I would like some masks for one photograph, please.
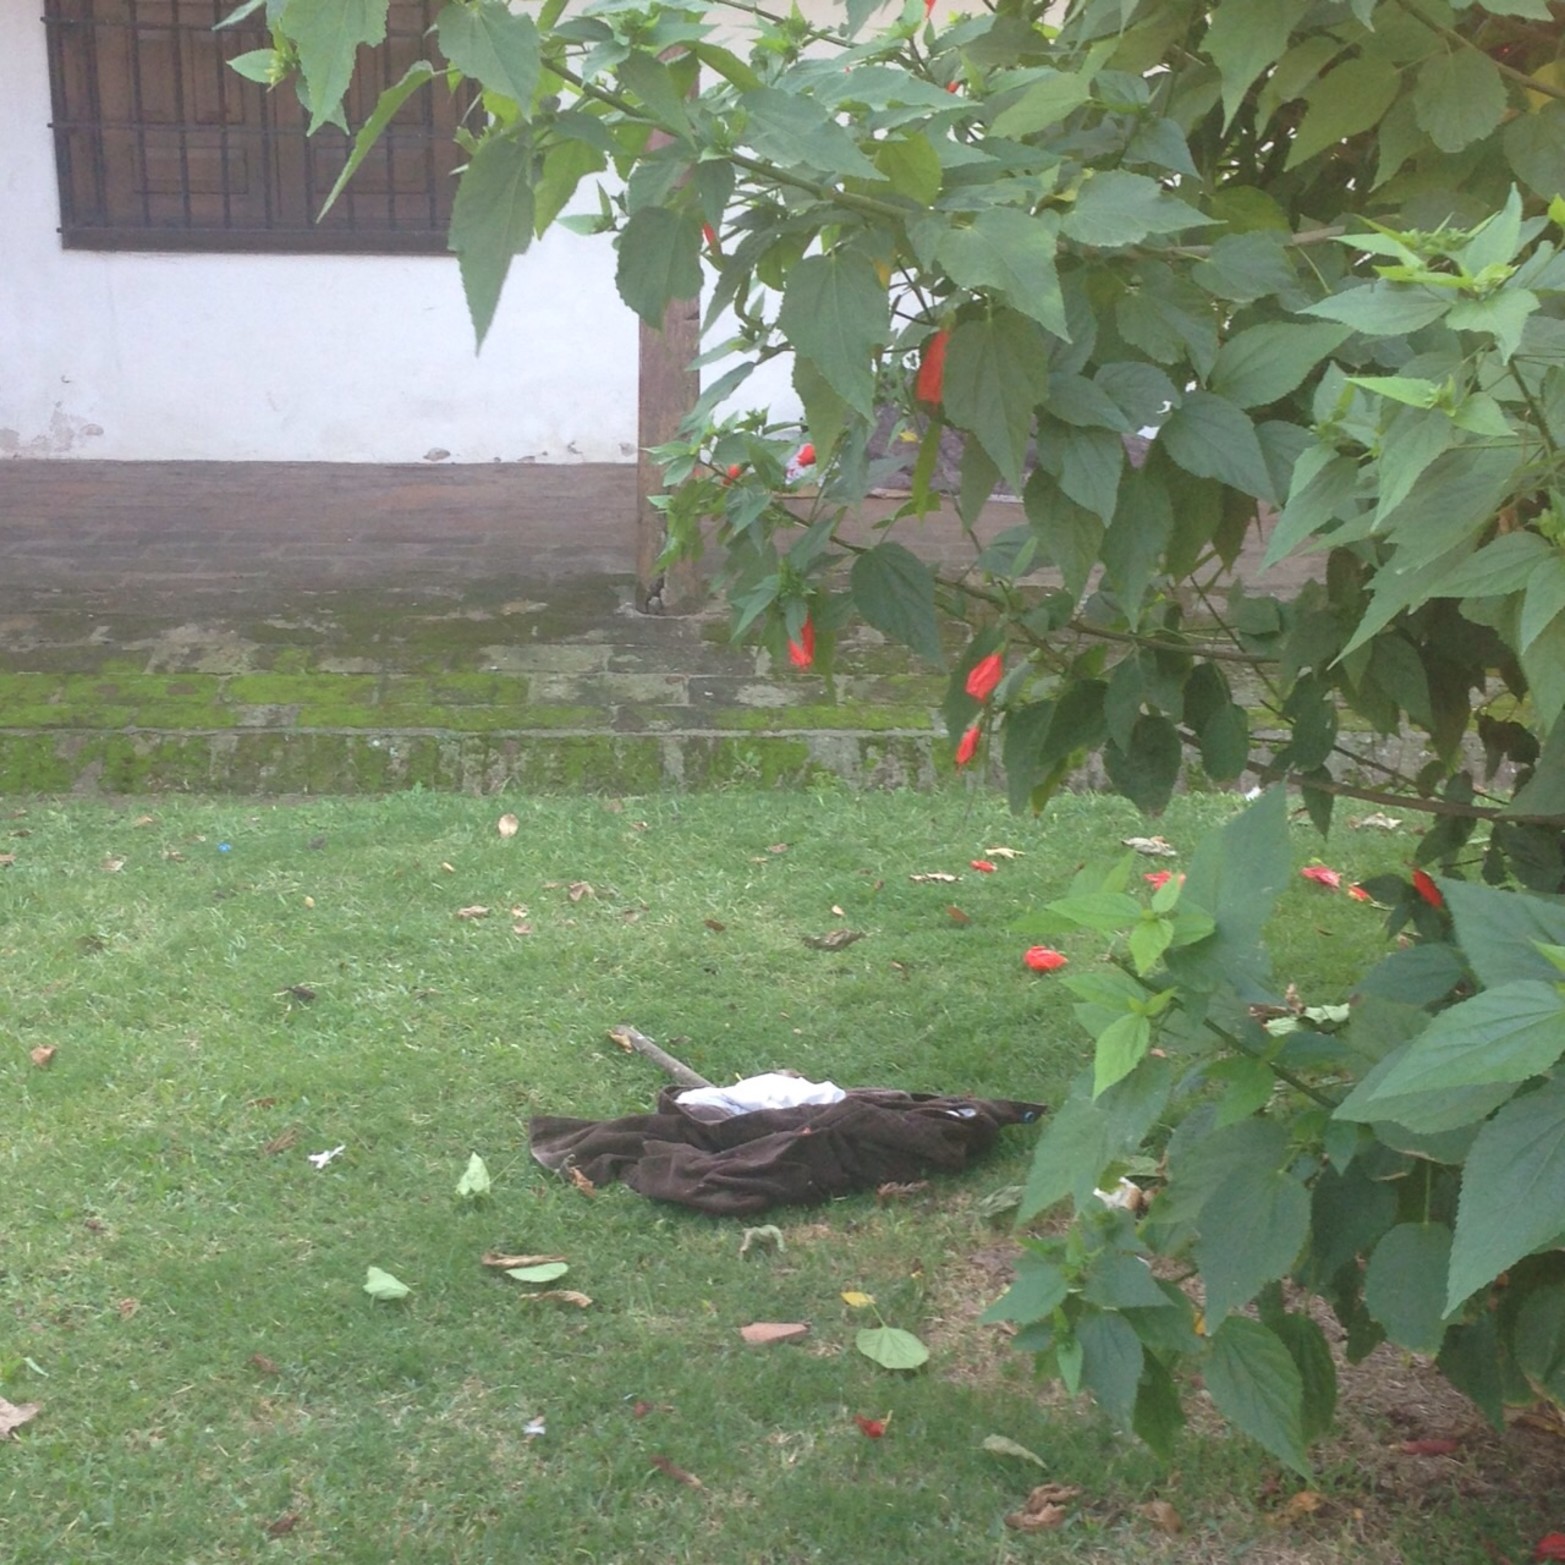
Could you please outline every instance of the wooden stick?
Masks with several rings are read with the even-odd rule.
[[[648,1058],[683,1088],[706,1088],[714,1084],[666,1052],[643,1033],[628,1024],[621,1024],[608,1030],[608,1037],[626,1052],[637,1052]]]

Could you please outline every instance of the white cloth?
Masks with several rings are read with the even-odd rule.
[[[788,1108],[809,1105],[828,1105],[841,1101],[847,1093],[832,1082],[817,1083],[775,1071],[744,1079],[727,1087],[716,1086],[688,1089],[678,1094],[676,1101],[682,1106],[700,1111],[699,1117],[704,1119],[723,1118],[762,1110]]]

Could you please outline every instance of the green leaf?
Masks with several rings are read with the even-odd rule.
[[[324,217],[402,105],[413,93],[432,79],[434,73],[433,66],[427,60],[415,60],[400,80],[383,91],[371,115],[358,132],[348,159],[321,208],[319,216]]]
[[[1275,321],[1241,330],[1221,346],[1211,376],[1211,389],[1242,409],[1274,403],[1298,388],[1311,372],[1346,339],[1350,331],[1340,324],[1310,325]]]
[[[513,100],[526,114],[536,90],[540,73],[540,47],[537,27],[530,16],[513,12],[501,0],[453,0],[441,10],[437,24],[439,45],[447,60],[465,75],[482,83],[484,89]]]
[[[569,1270],[568,1262],[542,1262],[527,1266],[507,1268],[504,1274],[522,1283],[541,1284],[551,1282],[565,1275]]]
[[[1293,0],[1246,0],[1242,3],[1214,7],[1201,47],[1221,73],[1225,128],[1231,122],[1253,82],[1285,52],[1292,27],[1301,18]]]
[[[1168,194],[1156,179],[1120,170],[1094,171],[1063,218],[1062,230],[1079,244],[1108,248],[1120,248],[1138,243],[1150,235],[1208,225],[1214,221],[1195,208]]]
[[[1008,1437],[996,1434],[992,1434],[985,1437],[981,1443],[981,1449],[995,1455],[1010,1457],[1029,1462],[1047,1471],[1047,1464],[1038,1454]]]
[[[1565,102],[1555,100],[1535,112],[1518,114],[1502,130],[1502,146],[1511,170],[1537,196],[1545,200],[1558,199],[1560,191],[1565,191]]]
[[[1156,814],[1167,806],[1180,771],[1183,753],[1178,731],[1169,719],[1159,714],[1144,713],[1136,719],[1128,746],[1122,747],[1112,740],[1104,747],[1103,760],[1110,781],[1115,788],[1145,813]]]
[[[226,63],[233,70],[242,77],[265,86],[270,86],[277,81],[284,70],[284,56],[274,49],[265,48],[246,52],[229,58]]]
[[[979,319],[964,321],[953,331],[947,350],[943,405],[949,418],[962,429],[970,430],[1014,489],[1023,489],[1022,471],[1035,407],[1047,391],[1047,373],[1039,330],[1031,320],[1003,308]]]
[[[919,1338],[907,1331],[889,1326],[860,1329],[854,1342],[858,1351],[873,1362],[888,1370],[914,1370],[928,1361],[929,1351]]]
[[[1528,320],[1542,307],[1539,297],[1528,289],[1515,286],[1502,289],[1482,299],[1466,299],[1455,302],[1447,315],[1446,323],[1453,331],[1482,331],[1493,338],[1503,361],[1508,361],[1519,349]]]
[[[887,540],[856,556],[851,571],[851,587],[854,603],[866,622],[935,664],[945,663],[935,612],[934,576],[929,567],[905,546]]]
[[[1087,101],[1090,95],[1090,82],[1082,75],[1052,72],[1024,88],[1021,95],[996,116],[990,127],[991,133],[1000,137],[1021,138],[1059,123]]]
[[[1304,94],[1307,107],[1304,120],[1293,138],[1286,165],[1290,170],[1334,145],[1369,130],[1378,123],[1396,99],[1401,85],[1400,71],[1383,57],[1359,56],[1347,60],[1321,78]]]
[[[1100,1307],[1120,1310],[1141,1309],[1163,1310],[1171,1307],[1169,1302],[1143,1256],[1122,1251],[1111,1251],[1100,1256],[1093,1265],[1081,1295],[1086,1302]]]
[[[1098,1095],[1128,1075],[1143,1058],[1151,1044],[1152,1032],[1150,1019],[1143,1015],[1125,1015],[1112,1022],[1099,1036],[1096,1042],[1094,1094]]]
[[[1168,490],[1142,468],[1128,473],[1118,487],[1116,508],[1101,547],[1101,559],[1109,581],[1113,584],[1120,607],[1134,629],[1139,622],[1140,611],[1147,588],[1156,573],[1174,526],[1173,508]],[[1117,442],[1119,459],[1123,459],[1123,447]]]
[[[1170,1372],[1155,1356],[1149,1354],[1144,1357],[1142,1377],[1138,1387],[1132,1423],[1133,1432],[1164,1462],[1172,1461],[1175,1439],[1185,1421],[1177,1387]]]
[[[687,138],[690,131],[689,111],[682,80],[668,64],[647,54],[633,51],[617,63],[616,70],[622,87],[639,99],[649,113],[654,116],[666,134],[679,138]]]
[[[1498,127],[1507,107],[1506,89],[1495,62],[1479,48],[1457,46],[1448,53],[1436,53],[1420,70],[1413,97],[1418,123],[1442,151],[1453,154],[1489,135]]]
[[[879,144],[874,155],[875,166],[897,192],[922,206],[933,206],[940,193],[943,176],[940,160],[927,139],[919,134],[891,138]]]
[[[1538,1392],[1558,1405],[1565,1401],[1565,1285],[1556,1283],[1536,1289],[1529,1295],[1517,1313],[1514,1334],[1514,1352],[1517,1365]]]
[[[1284,1343],[1269,1329],[1246,1317],[1232,1316],[1224,1320],[1211,1339],[1211,1350],[1203,1371],[1205,1386],[1220,1414],[1293,1470],[1306,1477],[1311,1476],[1303,1438],[1303,1384],[1298,1368]]]
[[[1442,1222],[1408,1222],[1392,1227],[1376,1244],[1364,1276],[1365,1305],[1393,1342],[1413,1352],[1428,1355],[1437,1354],[1445,1332],[1445,1291],[1452,1244],[1451,1230]]]
[[[1553,984],[1530,979],[1509,982],[1487,990],[1438,1014],[1373,1091],[1361,1098],[1362,1086],[1347,1101],[1361,1112],[1393,1098],[1409,1094],[1493,1084],[1517,1084],[1550,1068],[1565,1052],[1565,1002]]]
[[[1535,980],[1548,985],[1559,977],[1548,960],[1537,951],[1537,944],[1565,945],[1565,903],[1465,881],[1441,878],[1436,882],[1452,915],[1458,943],[1481,984],[1491,990],[1516,981]]]
[[[1327,1434],[1332,1428],[1337,1397],[1337,1380],[1333,1355],[1324,1333],[1314,1320],[1304,1314],[1285,1314],[1267,1323],[1287,1348],[1299,1371],[1303,1390],[1302,1429],[1305,1442],[1309,1443]]]
[[[1035,320],[1055,336],[1068,340],[1070,336],[1055,262],[1059,225],[1052,215],[1035,216],[1013,207],[990,207],[979,212],[968,227],[949,229],[936,247],[937,261],[962,288],[993,291],[1001,301]]]
[[[1250,748],[1250,728],[1247,710],[1230,701],[1216,710],[1198,734],[1202,767],[1210,780],[1228,781],[1238,777],[1248,765]]]
[[[1177,465],[1196,476],[1212,478],[1268,502],[1276,499],[1270,474],[1252,420],[1231,401],[1209,392],[1189,391],[1159,431],[1158,443]]]
[[[1025,1222],[1070,1195],[1079,1205],[1089,1199],[1098,1177],[1113,1154],[1109,1149],[1109,1123],[1107,1115],[1085,1099],[1070,1099],[1046,1124],[1036,1147],[1018,1213],[1018,1221]]]
[[[1565,1079],[1555,1078],[1536,1091],[1509,1103],[1479,1130],[1464,1167],[1452,1250],[1446,1309],[1453,1310],[1524,1256],[1543,1245],[1557,1243],[1565,1223]]]
[[[487,1195],[491,1190],[492,1182],[483,1158],[478,1153],[473,1153],[465,1171],[456,1188],[456,1194],[460,1197],[476,1197]]]
[[[851,135],[814,99],[773,86],[746,93],[739,100],[747,117],[740,139],[763,157],[789,168],[806,167],[839,177],[877,177],[877,169],[861,151]]]
[[[857,251],[837,250],[827,255],[804,257],[788,273],[777,324],[799,354],[812,363],[832,388],[851,409],[871,418],[874,412],[874,356],[890,335],[888,294],[878,279],[870,259]],[[950,393],[950,361],[948,356],[947,397]]]
[[[1208,1327],[1252,1301],[1264,1285],[1288,1274],[1305,1242],[1310,1222],[1310,1195],[1302,1184],[1285,1171],[1266,1171],[1239,1166],[1222,1181],[1202,1208],[1194,1254],[1205,1284]]]
[[[1450,298],[1423,287],[1380,281],[1353,287],[1303,308],[1300,313],[1337,321],[1369,336],[1403,336],[1429,324],[1443,316],[1451,304]]]
[[[389,0],[337,0],[328,4],[310,0],[286,0],[280,20],[281,31],[295,43],[312,108],[311,133],[336,112],[351,79],[360,45],[376,45],[384,41]]]
[[[980,1324],[1014,1323],[1022,1326],[1047,1319],[1064,1300],[1069,1290],[1069,1280],[1063,1269],[1051,1260],[1033,1251],[1024,1251],[1018,1260],[1014,1279],[1005,1294],[985,1309],[979,1317]]]
[[[395,1301],[407,1297],[412,1289],[387,1272],[377,1267],[371,1266],[367,1268],[366,1280],[362,1289],[376,1301]]]
[[[642,206],[631,215],[619,239],[616,283],[622,299],[649,325],[661,329],[670,301],[697,297],[701,284],[700,252],[703,238],[700,217],[694,212],[677,212],[661,206]]]
[[[1081,1378],[1107,1416],[1121,1427],[1130,1428],[1133,1418],[1138,1384],[1142,1374],[1144,1354],[1140,1340],[1129,1322],[1117,1313],[1093,1312],[1077,1322],[1075,1334],[1083,1354]]]
[[[448,244],[458,255],[463,286],[478,345],[482,345],[494,315],[511,260],[530,246],[534,232],[534,210],[531,184],[532,154],[530,143],[520,134],[495,134],[483,141],[460,179],[454,201]]]

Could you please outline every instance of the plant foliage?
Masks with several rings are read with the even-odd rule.
[[[1040,807],[1087,754],[1143,809],[1158,810],[1193,759],[1216,781],[1250,771],[1297,788],[1322,829],[1338,796],[1391,799],[1427,814],[1416,875],[1369,888],[1419,943],[1365,975],[1347,1022],[1269,1031],[1258,1018],[1279,1003],[1258,934],[1288,866],[1279,791],[1200,850],[1184,884],[1133,895],[1124,866],[1083,883],[1051,916],[1116,935],[1121,964],[1071,979],[1096,1059],[1041,1141],[1024,1211],[1075,1203],[1068,1237],[1031,1252],[1005,1307],[1024,1345],[1161,1451],[1180,1423],[1175,1367],[1194,1359],[1223,1414],[1297,1469],[1335,1401],[1331,1354],[1309,1315],[1283,1305],[1287,1280],[1328,1298],[1357,1357],[1383,1335],[1439,1360],[1491,1416],[1522,1391],[1560,1396],[1565,1105],[1558,1082],[1565,806],[1565,8],[1548,0],[1074,0],[1062,7],[1012,0],[957,15],[914,0],[888,18],[867,0],[782,14],[754,7],[548,0],[526,16],[495,0],[449,0],[417,64],[358,134],[357,161],[411,93],[480,85],[450,234],[481,340],[513,257],[555,221],[614,235],[624,301],[654,325],[673,302],[704,295],[711,380],[664,463],[670,555],[717,546],[737,628],[830,673],[833,637],[856,615],[951,673],[945,714],[960,765],[993,738],[1014,805]],[[318,124],[334,120],[356,48],[380,35],[385,0],[271,0],[275,50],[244,67],[269,82],[296,79]],[[1144,1220],[1102,1207],[1092,1190],[1151,1136],[1167,1182]],[[804,426],[724,412],[759,363],[787,360]],[[1270,559],[1310,554],[1317,576],[1289,601],[1245,589],[1234,562],[1259,531]],[[952,504],[973,541],[966,569],[938,572],[897,529]],[[910,492],[879,541],[850,541],[841,524],[902,466],[912,452]],[[1205,1314],[1142,1264],[1149,1253],[1182,1258],[1205,1284]],[[979,537],[978,513],[1001,482],[1022,500],[1017,526]],[[1426,737],[1424,760],[1399,771],[1374,741],[1412,729]]]

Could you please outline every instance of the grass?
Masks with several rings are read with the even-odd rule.
[[[650,1104],[660,1078],[604,1039],[609,1025],[629,1020],[716,1081],[780,1065],[847,1083],[1055,1099],[1088,1053],[1060,986],[1023,970],[1017,918],[1144,824],[1119,800],[1064,798],[1040,821],[1014,820],[990,797],[829,793],[493,802],[412,793],[374,801],[21,805],[1,814],[0,1056],[7,1117],[0,1157],[0,1396],[42,1411],[0,1454],[0,1538],[10,1563],[320,1560],[671,1562],[1158,1560],[1481,1560],[1540,1531],[1537,1498],[1467,1483],[1410,1514],[1380,1514],[1365,1465],[1328,1449],[1316,1488],[1330,1503],[1292,1530],[1266,1520],[1299,1486],[1248,1445],[1199,1420],[1172,1472],[1086,1409],[1039,1392],[1026,1361],[971,1317],[1003,1288],[1010,1236],[982,1218],[981,1197],[1024,1176],[1031,1133],[1018,1130],[984,1166],[900,1204],[863,1197],[775,1215],[786,1249],[740,1256],[741,1228],[606,1189],[589,1198],[537,1168],[526,1153],[531,1112],[613,1116]],[[1280,964],[1311,1000],[1330,1000],[1379,939],[1374,911],[1299,884],[1274,930]],[[1062,1533],[1021,1538],[1002,1525],[1041,1473],[980,1449],[990,1432],[1021,1441],[1088,1497]],[[936,1350],[925,1373],[893,1376],[856,1354],[844,1288],[872,1292],[888,1322],[924,1333]],[[536,1301],[478,1264],[487,1248],[564,1255],[590,1309]],[[1329,851],[1359,875],[1399,864],[1402,841],[1348,832]],[[1155,828],[1185,849],[1232,801],[1190,797]],[[751,1320],[809,1321],[803,1345],[748,1350],[737,1329]],[[1133,1510],[1154,1495],[1174,1501],[1190,1531],[1165,1539]],[[413,1286],[402,1304],[374,1304],[360,1288],[372,1264]],[[473,1150],[494,1175],[492,1195],[463,1203],[454,1188]],[[800,938],[845,925],[868,936],[836,954],[809,949]],[[997,845],[1021,851],[987,876],[967,863]],[[1082,966],[1100,954],[1088,936],[1056,941]],[[852,1414],[891,1418],[886,1439],[861,1435]],[[343,1155],[317,1171],[306,1155],[341,1145]],[[670,1477],[654,1457],[700,1478],[699,1490]],[[913,882],[930,870],[961,874],[958,884]],[[1301,828],[1299,861],[1325,850]]]

